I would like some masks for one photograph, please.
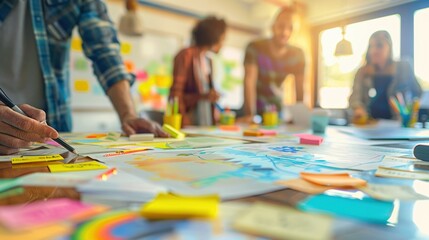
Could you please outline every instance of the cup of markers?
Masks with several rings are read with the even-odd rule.
[[[220,121],[221,125],[225,125],[229,126],[231,125],[235,125],[236,113],[232,111],[227,108],[225,108],[225,110],[221,112],[220,117]]]
[[[167,108],[164,115],[164,119],[163,120],[164,124],[167,124],[171,126],[177,130],[179,130],[181,129],[182,121],[182,116],[179,112],[179,102],[177,97],[175,97],[174,100],[172,100],[170,99],[167,105]]]
[[[263,125],[267,127],[276,127],[278,124],[278,113],[277,109],[275,105],[267,105],[263,114]]]
[[[399,114],[401,121],[401,125],[402,127],[413,128],[417,122],[418,120],[418,114],[420,106],[420,102],[419,99],[410,100],[406,101],[402,93],[398,93],[397,92],[396,97],[392,96],[389,98],[389,102],[393,110],[398,114]]]

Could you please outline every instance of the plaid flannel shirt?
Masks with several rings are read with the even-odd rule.
[[[117,82],[122,80],[134,81],[134,76],[127,73],[120,55],[120,46],[117,37],[117,33],[108,16],[106,4],[99,0],[29,0],[34,32],[44,81],[45,89],[47,120],[50,125],[59,131],[70,131],[72,126],[70,101],[69,64],[70,46],[73,30],[76,26],[82,39],[84,53],[92,62],[94,73],[105,91]],[[0,27],[18,1],[16,0],[0,0]]]

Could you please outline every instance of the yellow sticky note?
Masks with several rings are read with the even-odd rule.
[[[89,92],[90,90],[90,84],[88,80],[75,80],[74,83],[74,90],[77,92]]]
[[[81,52],[82,50],[82,40],[79,38],[72,38],[71,43],[71,49],[74,51]]]
[[[143,146],[156,148],[161,149],[171,149],[171,147],[170,147],[168,142],[142,142],[144,143],[140,143],[136,144],[139,146]]]
[[[25,156],[16,158],[12,158],[11,161],[12,164],[31,163],[38,162],[42,162],[53,161],[64,160],[64,159],[61,155],[57,154],[55,155],[37,156]]]
[[[355,187],[362,186],[366,185],[366,181],[362,179],[356,178],[354,178],[347,173],[334,173],[330,174],[322,173],[308,173],[302,172],[300,175],[302,179],[303,179],[312,183],[317,184],[324,186],[337,187]]]
[[[159,194],[154,200],[142,206],[141,212],[142,216],[148,219],[177,219],[200,218],[215,218],[218,213],[219,197],[215,195],[193,197],[195,196],[179,196],[168,194]]]
[[[331,239],[332,218],[322,215],[304,213],[289,207],[273,205],[264,203],[257,203],[245,211],[233,222],[233,228],[251,234],[277,239],[310,239],[314,240]]]
[[[121,53],[127,55],[125,54],[130,54],[132,49],[132,45],[130,43],[126,42],[122,42],[121,45]]]
[[[163,125],[163,130],[168,133],[171,137],[179,139],[181,139],[185,138],[185,134],[180,131],[177,130],[170,125],[166,124]]]
[[[77,171],[96,170],[103,169],[107,169],[108,167],[96,161],[88,161],[90,162],[86,162],[71,164],[64,164],[50,165],[48,166],[51,172],[64,172]]]

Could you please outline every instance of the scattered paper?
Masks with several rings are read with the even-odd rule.
[[[282,185],[294,190],[310,194],[319,194],[331,189],[332,189],[332,187],[322,186],[318,184],[314,184],[305,180],[299,178],[297,179],[285,180],[276,182],[277,184]]]
[[[105,180],[100,180],[94,177],[88,182],[78,185],[77,189],[79,192],[87,197],[91,196],[108,200],[128,202],[139,202],[137,203],[147,202],[153,199],[158,194],[167,192],[166,188],[160,185],[157,185],[146,180],[130,174],[123,170],[118,169],[117,174],[111,176]]]
[[[421,195],[415,191],[412,187],[403,185],[395,185],[373,184],[368,184],[367,186],[359,188],[359,189],[375,199],[390,201],[397,200],[395,199],[402,200],[419,200],[428,199],[429,197]]]
[[[429,180],[429,172],[425,172],[411,171],[399,169],[390,168],[382,167],[380,166],[377,170],[375,174],[375,176],[381,177],[400,178],[408,179],[425,180]]]
[[[28,149],[18,152],[17,154],[11,155],[0,156],[0,162],[10,162],[15,158],[27,157],[36,156],[47,156],[60,154],[63,158],[66,158],[62,155],[69,152],[63,148],[51,147],[50,148],[46,147],[38,147],[33,149]]]
[[[381,166],[390,168],[395,167],[412,164],[417,162],[421,162],[423,161],[414,158],[410,158],[397,156],[385,156],[382,161],[380,165]]]
[[[87,162],[78,163],[72,164],[64,164],[48,165],[49,169],[52,173],[59,172],[64,172],[79,171],[94,170],[105,169],[109,168],[107,166],[96,161],[89,161]]]
[[[301,178],[312,183],[317,184],[324,186],[337,187],[353,187],[362,186],[366,185],[366,181],[361,179],[350,176],[350,174],[346,173],[311,173],[304,172],[300,173]]]
[[[233,226],[237,230],[256,235],[277,239],[310,239],[314,240],[321,239],[331,239],[332,219],[327,216],[304,213],[288,207],[274,205],[262,203],[257,203],[250,208],[234,221]]]
[[[217,217],[218,213],[219,197],[215,195],[207,196],[180,196],[168,194],[159,194],[154,200],[142,206],[141,212],[142,216],[148,219],[177,219],[200,218],[209,218],[209,219]]]
[[[181,141],[177,141],[169,143],[168,144],[169,147],[174,149],[187,148],[202,148],[220,146],[229,146],[241,144],[245,143],[245,141],[239,140],[230,139],[226,139],[210,137],[195,137],[191,138],[186,138],[186,140]]]
[[[18,231],[21,230],[25,230],[55,223],[65,220],[70,220],[84,216],[99,213],[107,209],[104,207],[94,206],[82,203],[79,201],[68,199],[53,199],[49,200],[36,202],[24,205],[19,205],[3,207],[0,207],[0,222],[9,229]]]
[[[75,187],[79,185],[83,184],[89,181],[91,177],[79,175],[72,175],[60,173],[56,174],[46,173],[32,173],[21,177],[21,182],[23,186],[46,186],[69,187]]]

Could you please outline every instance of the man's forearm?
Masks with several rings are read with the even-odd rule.
[[[295,76],[295,80],[296,96],[296,102],[302,102],[304,99],[304,74],[299,74]]]
[[[123,80],[123,81],[118,82],[111,87],[107,92],[107,94],[109,97],[114,107],[118,114],[121,121],[122,123],[125,118],[136,117],[137,117],[137,113],[136,112],[134,103],[131,95],[129,82],[127,80]]]

